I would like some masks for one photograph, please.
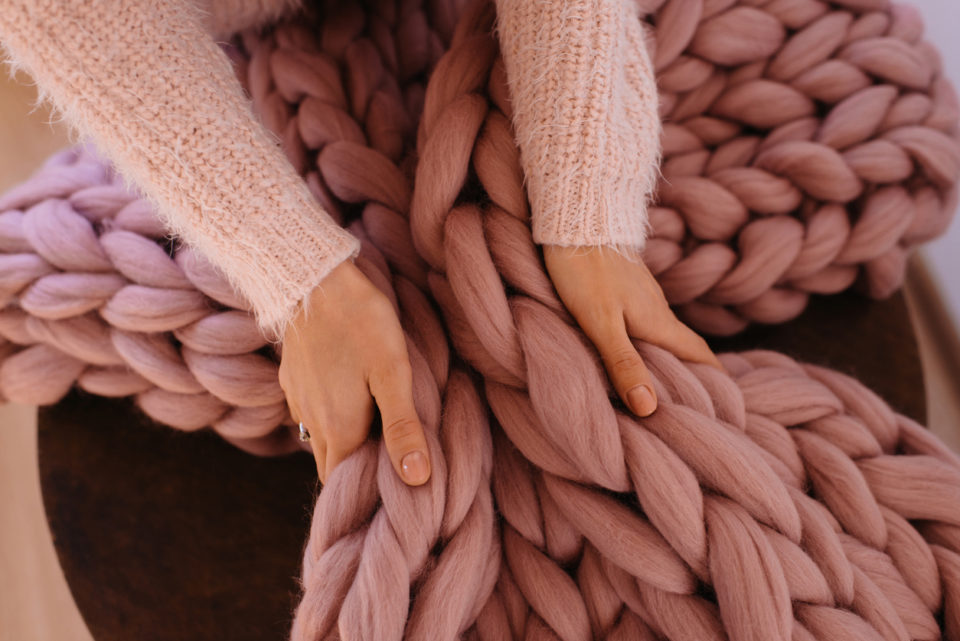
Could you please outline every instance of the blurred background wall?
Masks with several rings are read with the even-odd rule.
[[[960,8],[958,0],[914,0],[913,5],[921,11],[925,21],[927,38],[937,45],[942,54],[947,75],[952,79],[956,85],[960,86]],[[946,236],[930,244],[924,251],[928,258],[931,271],[939,286],[951,315],[955,326],[960,332],[960,226],[954,222]]]

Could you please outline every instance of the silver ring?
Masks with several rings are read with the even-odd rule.
[[[304,426],[302,420],[299,424],[299,441],[306,442],[310,440],[310,435]]]

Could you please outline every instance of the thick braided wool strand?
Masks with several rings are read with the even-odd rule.
[[[170,238],[146,200],[124,189],[115,171],[84,146],[55,155],[33,177],[0,198],[0,398],[36,405],[55,403],[75,385],[90,393],[118,397],[135,395],[138,405],[154,420],[186,431],[211,427],[236,446],[259,455],[279,454],[300,448],[277,377],[278,352],[260,336],[248,305],[200,255]],[[229,51],[264,123],[281,138],[289,156],[325,208],[343,225],[357,220],[368,203],[382,220],[373,230],[385,238],[401,238],[411,186],[400,159],[415,147],[414,138],[428,73],[445,49],[454,25],[458,2],[433,3],[430,16],[420,4],[381,2],[367,14],[355,4],[343,3],[325,15],[319,33],[293,22],[266,34],[249,33]],[[343,166],[368,165],[365,184],[345,186]],[[405,268],[425,288],[425,270],[414,262]],[[380,243],[395,254],[396,240]]]

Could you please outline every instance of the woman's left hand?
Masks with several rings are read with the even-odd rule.
[[[668,350],[680,359],[712,365],[723,371],[723,367],[703,338],[680,321],[671,310],[659,285],[639,256],[628,258],[607,247],[570,247],[546,244],[542,246],[548,273],[563,303],[598,350],[608,374],[619,396],[630,409],[639,416],[648,416],[657,408],[657,401],[649,372],[630,339],[640,339]]]

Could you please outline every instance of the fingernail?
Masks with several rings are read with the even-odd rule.
[[[419,484],[425,481],[429,472],[424,454],[420,451],[413,451],[404,456],[401,462],[402,472],[404,478],[407,483],[414,484]]]
[[[656,404],[652,393],[649,387],[645,385],[639,385],[628,390],[627,395],[630,405],[634,412],[641,416],[649,416],[656,408]]]

